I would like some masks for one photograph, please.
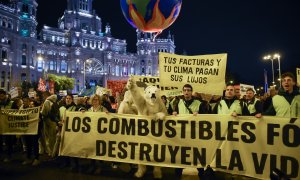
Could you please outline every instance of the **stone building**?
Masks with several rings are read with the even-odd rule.
[[[67,8],[59,19],[57,27],[44,26],[37,35],[37,22],[36,18],[38,7],[36,0],[11,0],[9,4],[0,4],[0,55],[1,59],[0,68],[0,88],[8,90],[13,86],[19,86],[22,81],[36,82],[41,77],[45,76],[49,73],[71,77],[75,79],[75,85],[74,92],[78,92],[87,84],[105,86],[107,80],[114,80],[127,79],[129,74],[158,76],[158,52],[165,52],[174,53],[175,49],[174,40],[169,33],[166,39],[153,38],[151,33],[144,33],[137,30],[137,53],[131,53],[127,52],[127,40],[114,38],[111,33],[112,29],[109,24],[103,26],[101,18],[96,13],[92,6],[93,0],[68,0]]]

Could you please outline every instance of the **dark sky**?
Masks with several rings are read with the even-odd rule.
[[[281,54],[281,66],[282,72],[289,71],[295,72],[295,68],[300,66],[300,18],[299,2],[296,0],[226,0],[183,0],[182,8],[178,19],[158,37],[165,37],[169,30],[175,37],[176,53],[181,55],[184,51],[189,55],[198,55],[220,53],[228,53],[227,70],[239,77],[241,83],[263,85],[263,74],[265,68],[268,72],[268,77],[270,82],[272,77],[271,62],[266,62],[261,59],[264,55],[277,52]],[[112,34],[115,38],[126,39],[128,44],[128,51],[135,52],[136,36],[135,30],[124,18],[119,4],[120,0],[94,0],[94,8],[102,20],[103,24],[110,23],[112,30]],[[37,0],[38,4],[38,19],[39,27],[45,24],[56,27],[58,18],[62,16],[67,3],[67,0]],[[278,68],[277,60],[273,67]]]

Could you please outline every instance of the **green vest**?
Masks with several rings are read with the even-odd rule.
[[[289,103],[283,96],[279,95],[275,95],[272,99],[273,106],[276,112],[276,116],[285,117],[300,117],[300,95],[296,95],[293,99],[291,104],[289,104]]]
[[[256,110],[255,105],[258,100],[259,99],[255,98],[253,103],[249,104],[247,102],[247,107],[250,113],[251,114],[256,112]]]
[[[184,103],[184,100],[182,99],[181,98],[178,104],[178,110],[179,112],[177,113],[182,114],[190,114],[189,110],[186,107]],[[194,99],[191,105],[188,106],[191,110],[194,114],[194,112],[198,112],[199,110],[199,106],[200,108],[201,102],[198,100]]]
[[[14,101],[8,101],[10,102],[5,105],[1,105],[1,108],[0,109],[11,109],[13,102]]]
[[[65,116],[64,118],[66,111],[75,111],[76,110],[76,106],[70,106],[67,110],[66,107],[63,106],[59,108],[60,114],[60,119],[65,119]]]
[[[234,112],[236,112],[238,114],[242,114],[242,110],[240,105],[240,101],[238,100],[234,100],[234,101],[230,107],[229,109],[225,101],[226,100],[221,100],[219,105],[218,106],[218,114],[230,115]]]

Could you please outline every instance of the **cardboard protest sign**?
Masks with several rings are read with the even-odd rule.
[[[0,110],[0,134],[7,135],[24,135],[28,134],[32,135],[37,134],[38,130],[39,114],[39,107],[35,107],[37,108],[19,109],[21,110],[9,109],[4,109]]]
[[[167,97],[171,96],[175,96],[182,95],[182,87],[177,87],[175,83],[173,86],[167,87],[161,86],[159,80],[160,82],[159,77],[153,76],[145,76],[133,75],[134,79],[136,82],[138,87],[142,88],[143,91],[147,86],[155,86],[160,89],[160,95],[166,95]]]
[[[225,77],[227,58],[227,54],[200,55],[198,56],[187,56],[165,53],[159,53],[159,65],[160,81],[160,85],[170,87],[175,85],[182,88],[185,84],[189,84],[193,86],[193,91],[207,94],[218,95],[222,95],[223,89],[225,85]]]

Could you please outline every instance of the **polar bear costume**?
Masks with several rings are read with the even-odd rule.
[[[134,103],[133,104],[133,99],[131,94],[130,91],[126,91],[124,95],[124,99],[123,100],[120,104],[119,108],[118,109],[118,114],[133,114],[137,115],[138,113],[137,109]]]
[[[131,94],[132,94],[132,98],[135,105],[138,111],[139,116],[140,115],[155,115],[155,120],[163,120],[165,117],[167,113],[166,107],[165,106],[161,100],[159,93],[159,89],[155,86],[148,86],[145,90],[145,94],[142,94],[135,81],[133,77],[130,77],[127,83],[127,87]],[[139,163],[137,172],[133,175],[138,178],[139,178],[143,177],[146,172],[147,169],[145,165],[140,165]],[[154,178],[158,179],[162,179],[162,174],[161,167],[154,166],[153,172]]]

